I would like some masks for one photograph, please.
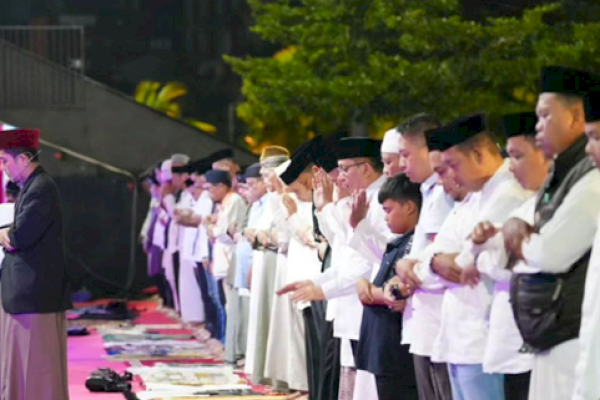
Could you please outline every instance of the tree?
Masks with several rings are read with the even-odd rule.
[[[595,22],[577,23],[548,17],[561,12],[561,4],[551,4],[523,10],[517,17],[490,17],[481,21],[466,19],[460,0],[370,0],[248,0],[257,24],[251,29],[267,40],[296,50],[285,63],[271,58],[224,58],[244,80],[245,107],[257,110],[259,115],[277,115],[285,121],[294,121],[301,117],[310,118],[315,128],[324,125],[347,126],[360,122],[366,123],[372,133],[381,121],[397,121],[416,112],[433,112],[445,121],[464,113],[487,109],[493,120],[506,113],[530,109],[534,106],[540,67],[550,64],[560,64],[600,70],[600,62],[597,56],[599,24]]]
[[[159,82],[153,81],[143,81],[138,84],[134,97],[137,102],[164,113],[171,118],[182,119],[187,123],[206,133],[215,133],[217,128],[212,125],[192,118],[183,118],[182,115],[181,105],[176,101],[184,96],[188,93],[188,89],[184,84],[177,82],[170,82],[164,85]]]

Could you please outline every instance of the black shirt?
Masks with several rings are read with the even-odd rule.
[[[356,368],[365,370],[375,375],[392,375],[402,380],[405,385],[412,386],[416,385],[412,356],[409,352],[409,346],[401,345],[402,337],[402,314],[391,310],[387,306],[376,305],[372,306],[365,306],[363,314],[356,359]],[[388,244],[378,273],[372,284],[380,288],[391,278],[395,275],[395,263],[409,252],[414,232],[410,232]]]

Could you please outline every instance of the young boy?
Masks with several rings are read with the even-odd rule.
[[[385,283],[395,275],[394,266],[397,260],[402,258],[410,252],[414,230],[418,221],[422,199],[419,184],[412,183],[404,174],[389,178],[380,191],[378,197],[386,215],[386,221],[392,233],[402,235],[388,244],[378,272],[372,284],[363,278],[357,282],[357,288],[364,310],[355,361],[357,369],[365,370],[375,375],[379,400],[392,400],[396,399],[409,400],[417,399],[417,391],[412,357],[407,346],[401,345],[402,317],[407,292],[398,293],[398,300],[392,308],[385,304],[383,289]]]

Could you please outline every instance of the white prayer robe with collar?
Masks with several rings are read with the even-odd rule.
[[[208,232],[204,221],[197,227],[197,239],[194,248],[194,261],[198,263],[207,263],[209,256],[209,241]],[[208,191],[204,190],[192,209],[194,213],[203,219],[211,215],[213,207],[213,202]]]
[[[199,233],[199,227],[193,227],[181,226],[179,231],[180,272],[179,282],[180,308],[182,320],[185,322],[192,322],[196,323],[205,321],[205,316],[200,289],[196,279],[195,270],[196,266],[195,255]],[[196,200],[190,195],[187,206],[193,211],[200,199]]]
[[[168,214],[163,205],[162,206],[159,201],[157,213],[157,221],[154,227],[152,242],[153,245],[163,250],[165,249],[166,231],[166,226],[168,222]]]
[[[482,245],[478,246],[469,241],[456,260],[457,264],[462,267],[475,263],[479,271],[494,280],[494,289],[489,321],[489,333],[483,361],[483,371],[487,373],[514,374],[520,374],[531,370],[533,362],[533,354],[519,352],[523,345],[523,340],[516,324],[510,301],[510,280],[513,272],[506,269],[508,258],[505,248],[502,234],[499,233]],[[532,193],[531,197],[520,207],[509,216],[523,219],[533,225],[533,217],[535,208],[536,198]],[[522,261],[515,265],[514,272],[521,273],[533,272],[531,268],[526,266]]]
[[[441,310],[443,299],[444,289],[427,290],[423,288],[418,288],[409,299],[403,314],[402,344],[410,344],[410,353],[431,358],[435,337],[434,333],[439,331],[441,322]],[[424,251],[438,233],[453,207],[454,203],[445,193],[443,188],[438,182],[439,176],[435,173],[421,184],[422,206],[417,226],[415,230],[414,239],[408,259],[418,259],[420,253]]]
[[[311,280],[315,285],[319,286],[328,281],[336,278],[340,268],[340,263],[344,263],[344,249],[346,245],[349,225],[341,222],[349,220],[350,214],[350,197],[339,200],[337,203],[331,203],[325,206],[321,211],[316,214],[321,232],[328,242],[331,249],[331,264],[329,269],[313,277]],[[327,298],[326,320],[330,321],[334,321],[336,313],[337,305],[340,300],[339,298]]]
[[[446,286],[442,307],[441,328],[435,340],[432,357],[433,362],[446,362],[454,364],[482,364],[488,335],[488,319],[492,298],[492,282],[485,275],[474,288],[448,282],[442,283]],[[431,260],[434,255],[440,253],[447,254],[460,253],[467,243],[467,239],[477,224],[483,221],[498,223],[504,222],[512,212],[526,201],[530,194],[522,188],[509,169],[509,162],[506,160],[489,180],[484,185],[481,191],[470,193],[460,208],[460,218],[450,226],[444,223],[445,230],[444,235],[439,234],[431,245],[424,253],[421,264],[417,266],[419,273],[426,272],[425,285],[432,280],[426,277],[434,275],[430,269]],[[441,278],[433,278],[434,286],[439,285]]]
[[[576,380],[574,392],[572,400],[595,400],[600,399],[600,292],[600,233],[597,232],[594,242],[590,262],[587,273],[584,300],[582,309],[583,315],[580,331],[579,356],[575,372]],[[600,223],[600,219],[596,222]]]
[[[288,218],[290,234],[293,240],[290,244],[288,251],[288,256],[290,260],[288,263],[288,273],[287,280],[289,284],[298,281],[309,280],[318,275],[321,269],[321,262],[318,256],[318,251],[314,239],[314,232],[312,212],[312,202],[307,202],[297,201],[298,210],[295,214]],[[297,303],[298,309],[303,309],[310,306],[310,302]]]
[[[373,255],[365,256],[358,252],[349,244],[353,233],[350,225],[351,197],[346,197],[337,202],[326,205],[317,215],[320,229],[329,242],[332,249],[331,267],[326,271],[316,276],[312,280],[316,285],[320,286],[328,303],[327,318],[333,320],[334,330],[334,337],[344,340],[358,340],[363,310],[363,306],[358,297],[355,287],[357,280],[361,278],[370,279],[377,265],[372,261]],[[341,365],[347,367],[353,367],[354,363],[351,351],[348,346],[342,346],[341,357]],[[384,181],[380,178],[367,189],[367,200],[372,199]],[[369,245],[365,243],[361,245]]]
[[[264,279],[265,261],[264,255],[266,250],[253,250],[252,265],[249,314],[248,327],[248,335],[246,350],[246,361],[244,371],[247,375],[253,375],[255,361],[259,359],[264,359],[265,355],[261,355],[257,354],[257,344],[260,339],[258,334],[260,319],[267,317],[269,321],[271,309],[270,303],[261,309],[261,300],[268,296],[265,292],[267,289],[261,285]],[[274,224],[274,213],[273,208],[276,203],[272,199],[276,194],[269,191],[261,200],[263,203],[263,210],[254,227],[258,231],[270,232]]]
[[[287,383],[289,387],[298,390],[308,390],[306,349],[304,320],[302,314],[303,309],[311,305],[307,302],[293,304],[289,295],[275,297],[273,304],[272,317],[275,323],[270,325],[265,375],[270,378]],[[291,196],[297,206],[297,212],[288,218],[285,227],[288,232],[289,242],[287,256],[287,262],[283,265],[278,265],[278,274],[283,272],[282,280],[279,286],[298,281],[304,281],[319,273],[321,265],[313,239],[312,203],[299,201],[295,196]]]

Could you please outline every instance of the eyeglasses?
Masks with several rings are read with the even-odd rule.
[[[352,164],[348,166],[339,166],[338,168],[340,172],[345,174],[353,167],[355,167],[366,163],[366,161],[361,161],[363,162],[358,162],[354,164]]]

